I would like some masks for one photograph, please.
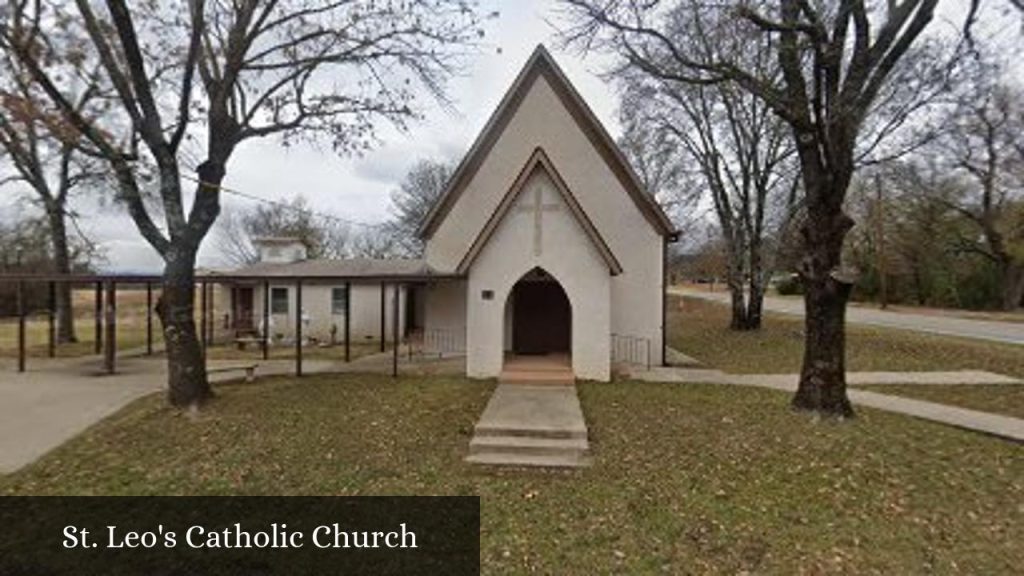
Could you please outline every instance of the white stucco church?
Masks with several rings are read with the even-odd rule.
[[[426,347],[444,348],[438,352],[465,354],[467,375],[480,378],[497,377],[510,356],[548,354],[567,358],[577,379],[609,380],[615,360],[663,363],[667,244],[677,238],[671,222],[642,185],[613,140],[543,46],[538,46],[488,121],[419,230],[426,247],[423,261],[378,261],[361,264],[367,284],[399,286],[402,334],[421,333]],[[351,286],[353,264],[304,261],[256,265],[251,270],[295,275],[304,265],[310,278],[329,285],[331,269]],[[302,301],[315,317],[317,306],[330,307],[330,290],[323,290],[323,304],[311,296]],[[252,306],[264,297],[258,292],[245,298]],[[379,290],[383,316],[385,291]],[[379,323],[382,334],[390,322]]]

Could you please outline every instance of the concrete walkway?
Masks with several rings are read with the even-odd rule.
[[[969,319],[938,315],[887,311],[851,306],[847,310],[846,317],[849,322],[877,326],[999,342],[1024,345],[1024,323]],[[803,300],[772,297],[765,297],[764,310],[801,317],[805,314]],[[679,288],[670,288],[668,292],[725,304],[729,303],[729,295],[725,292],[711,293],[686,290]]]
[[[119,357],[116,375],[106,375],[102,359],[95,357],[52,359],[33,359],[25,373],[16,373],[13,364],[0,373],[0,474],[7,474],[19,469],[140,397],[166,389],[166,359],[158,357],[134,356]],[[390,374],[392,355],[385,353],[359,358],[347,364],[340,361],[308,360],[304,362],[304,374],[337,373],[369,373]],[[464,358],[410,358],[403,356],[400,362],[400,374],[463,374]],[[248,360],[220,360],[207,362],[211,368],[258,363],[257,377],[294,374],[293,360]],[[211,374],[210,381],[216,383],[237,379],[245,375],[240,371]]]
[[[1024,443],[1024,419],[1011,417],[931,402],[851,388],[848,392],[849,400],[855,404],[911,416],[1018,441]],[[629,376],[636,379],[657,382],[704,383],[763,387],[795,393],[799,379],[798,374],[729,374],[719,370],[666,367],[630,371]],[[852,372],[847,374],[847,383],[863,385],[872,384],[962,385],[1024,385],[1024,381],[1006,376],[982,371],[954,371],[950,372]]]
[[[136,399],[164,388],[165,379],[153,374],[148,365],[153,362],[133,359],[123,373],[111,376],[92,376],[91,365],[81,366],[89,372],[68,370],[74,363],[64,362],[54,370],[36,370],[20,374],[7,372],[0,377],[0,474],[10,473],[26,465]]]
[[[588,432],[574,385],[530,384],[498,384],[474,430],[474,436],[470,443],[470,453],[466,460],[473,463],[495,465],[557,467],[578,467],[588,465]]]

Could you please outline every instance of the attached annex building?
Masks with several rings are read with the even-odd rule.
[[[613,361],[663,363],[664,347],[666,245],[677,238],[671,222],[642,185],[617,146],[543,46],[538,46],[485,126],[419,230],[426,247],[423,261],[379,261],[372,281],[387,282],[387,273],[394,273],[394,285],[401,285],[402,333],[422,335],[426,351],[465,354],[467,375],[478,378],[498,377],[508,355],[558,354],[567,356],[577,379],[610,380]],[[257,264],[262,272],[310,265],[309,260],[271,266]],[[249,299],[258,307],[261,294]],[[304,306],[318,306],[309,296]],[[320,275],[320,282],[330,285],[330,279]]]

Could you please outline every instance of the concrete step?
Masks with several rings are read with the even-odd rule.
[[[466,458],[467,462],[478,464],[489,465],[536,467],[563,468],[576,468],[590,466],[589,458],[582,456],[576,457],[559,455],[555,456],[549,455],[540,455],[493,453],[486,453],[472,454]]]
[[[477,424],[474,429],[474,437],[509,437],[555,439],[579,439],[586,440],[588,436],[586,427],[561,427],[527,426],[507,427]]]
[[[562,386],[575,384],[574,374],[570,371],[561,370],[557,371],[531,371],[517,370],[513,371],[507,370],[501,373],[499,377],[499,382],[505,384],[553,385]]]
[[[525,357],[519,357],[513,362],[506,362],[504,368],[508,370],[547,371],[571,371],[571,365],[567,361],[563,362],[553,361],[540,357],[536,359],[532,359]]]
[[[573,457],[584,456],[590,448],[586,439],[580,438],[542,438],[527,436],[475,436],[470,443],[470,454],[500,453],[507,454],[532,455],[561,455]]]

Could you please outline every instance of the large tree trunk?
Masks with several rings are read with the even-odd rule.
[[[764,291],[763,284],[758,277],[760,272],[756,274],[752,274],[749,289],[747,309],[746,328],[749,330],[760,330],[762,323]]]
[[[63,206],[49,206],[47,210],[54,261],[54,273],[68,276],[71,272],[71,261],[63,210]],[[56,301],[57,343],[71,343],[77,341],[74,326],[74,315],[72,301],[72,287],[70,283],[59,281],[56,285]]]
[[[847,417],[853,416],[853,411],[846,394],[845,369],[845,311],[852,285],[827,276],[822,280],[804,279],[805,303],[805,336],[804,355],[798,390],[791,403],[797,409],[817,411],[826,414]]]
[[[762,323],[762,318],[765,276],[762,254],[763,245],[760,236],[760,228],[755,233],[749,248],[749,259],[750,265],[749,276],[748,299],[746,314],[746,330],[760,330]]]
[[[172,405],[179,407],[197,408],[214,395],[207,379],[204,352],[198,338],[194,315],[194,270],[196,251],[188,253],[177,252],[168,255],[163,278],[160,314],[163,326],[166,353],[168,364],[169,399]]]
[[[739,247],[740,242],[735,240],[730,226],[723,226],[724,234],[726,241],[726,256],[727,260],[726,271],[726,281],[730,294],[731,310],[730,330],[745,330],[747,323],[747,314],[744,289],[744,273],[743,256]]]
[[[1019,307],[1024,296],[1024,266],[1018,265],[1011,262],[1007,262],[1001,268],[1001,275],[1002,291],[1001,306],[1004,311],[1012,311]]]
[[[845,311],[853,284],[841,270],[841,255],[845,237],[855,223],[842,209],[842,200],[852,172],[814,167],[813,162],[803,165],[803,178],[807,194],[807,221],[802,229],[803,255],[800,274],[804,289],[805,313],[805,334],[804,355],[798,388],[791,405],[797,409],[814,411],[827,416],[852,417],[853,411],[846,392],[845,367]]]
[[[747,326],[747,314],[744,295],[744,289],[742,283],[731,278],[728,280],[728,287],[730,292],[731,304],[731,314],[730,329],[735,330],[745,330]]]

